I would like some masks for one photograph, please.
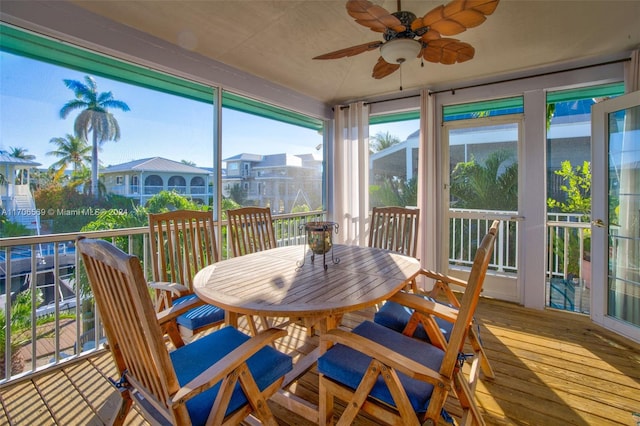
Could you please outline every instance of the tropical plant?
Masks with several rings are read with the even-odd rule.
[[[513,158],[513,154],[506,150],[499,150],[493,152],[488,156],[483,164],[479,164],[473,156],[470,161],[458,163],[451,174],[451,183],[450,192],[452,200],[452,205],[458,208],[509,211],[518,211],[518,163],[504,164]]]
[[[387,131],[388,132],[379,132],[371,138],[370,147],[370,152],[377,152],[381,151],[401,142],[400,138],[394,135]]]
[[[591,165],[589,161],[584,161],[582,165],[573,166],[570,161],[566,160],[561,163],[561,168],[553,173],[562,177],[564,183],[559,187],[565,194],[565,200],[547,199],[547,204],[550,210],[558,211],[566,213],[580,213],[579,222],[590,222],[591,206]],[[556,236],[553,245],[553,249],[558,258],[560,267],[564,268],[564,261],[565,243],[567,254],[567,273],[577,277],[581,271],[579,263],[581,259],[590,260],[591,230],[587,229],[581,232],[577,229],[565,229]],[[566,239],[564,233],[568,233]],[[583,252],[580,250],[581,243]]]
[[[371,207],[384,206],[417,206],[417,178],[413,177],[407,181],[403,179],[389,178],[385,178],[383,182],[379,185],[374,185],[370,186],[370,203]]]
[[[244,205],[247,199],[247,191],[239,184],[237,184],[232,186],[229,190],[229,199],[233,200],[236,203],[241,206]]]
[[[10,150],[8,154],[12,157],[24,160],[31,161],[35,160],[35,156],[31,154],[27,154],[28,149],[20,147],[9,147]],[[16,177],[16,182],[23,182],[27,172],[25,169],[21,169]]]
[[[92,178],[91,176],[92,170],[83,165],[78,169],[73,171],[68,182],[68,186],[77,190],[81,187],[83,194],[91,195]],[[106,187],[102,181],[98,181],[98,194],[102,197],[106,196]]]
[[[99,166],[98,151],[101,145],[106,141],[119,141],[121,134],[119,125],[114,115],[110,113],[109,109],[119,109],[125,112],[131,110],[125,102],[114,99],[112,92],[98,92],[96,80],[89,76],[85,76],[84,83],[80,81],[65,79],[64,84],[75,93],[75,98],[67,102],[60,111],[60,117],[64,119],[73,111],[81,110],[74,123],[74,131],[78,137],[88,140],[88,133],[92,132],[91,193],[95,199],[99,198],[98,185],[98,170]]]
[[[74,173],[81,170],[85,164],[91,163],[91,148],[84,138],[68,134],[64,137],[58,137],[50,139],[50,143],[54,144],[58,147],[55,150],[45,153],[60,159],[54,163],[50,167],[56,170],[56,178],[59,178],[65,171],[69,165],[72,165]]]
[[[32,303],[31,290],[29,289],[17,294],[15,299],[11,305],[10,326],[11,337],[9,350],[8,352],[6,346],[7,320],[5,310],[0,308],[0,351],[3,355],[0,359],[0,378],[4,378],[6,373],[7,355],[10,355],[10,364],[11,374],[17,374],[23,371],[24,365],[18,349],[32,341],[31,328],[31,315]],[[36,325],[41,325],[49,323],[55,320],[54,315],[47,315],[36,320]],[[53,331],[49,330],[41,332],[37,331],[36,339],[47,335]],[[42,302],[42,295],[40,290],[36,290],[36,304]]]
[[[566,200],[562,202],[548,197],[547,204],[550,209],[567,213],[578,213],[582,215],[581,221],[589,221],[591,210],[591,165],[589,161],[584,161],[582,165],[578,165],[574,168],[570,161],[566,160],[561,163],[561,168],[553,173],[563,178],[564,184],[559,187],[566,194]]]
[[[174,210],[181,210],[185,209],[192,210],[206,210],[202,206],[188,199],[176,192],[172,191],[162,191],[150,198],[145,205],[148,213],[159,213]]]
[[[29,229],[22,224],[10,221],[7,218],[5,214],[0,214],[0,238],[11,237],[26,236],[34,234],[34,231]]]

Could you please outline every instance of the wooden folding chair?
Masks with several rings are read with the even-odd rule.
[[[227,217],[229,224],[228,233],[228,237],[232,246],[233,257],[240,256],[265,250],[276,247],[276,242],[271,213],[270,208],[266,207],[242,207],[242,208],[227,210]]]
[[[286,373],[292,369],[292,359],[268,345],[287,334],[285,330],[270,329],[252,338],[231,327],[225,327],[202,337],[169,353],[165,344],[161,326],[189,308],[191,303],[187,302],[156,314],[138,258],[127,254],[105,241],[80,238],[77,242],[77,249],[82,257],[97,306],[103,322],[110,349],[120,377],[113,383],[120,392],[122,402],[115,424],[123,424],[134,402],[150,424],[200,425],[236,425],[252,413],[266,424],[278,425],[266,402],[280,387]]]
[[[269,207],[243,207],[241,208],[227,210],[228,228],[228,237],[232,248],[233,256],[236,257],[277,247],[271,212]],[[255,333],[257,329],[255,322],[252,318],[248,317],[250,329]],[[266,329],[270,326],[267,318],[261,316],[261,321]]]
[[[333,424],[333,407],[335,398],[345,401],[346,407],[338,421],[338,425],[350,425],[361,410],[385,424],[409,425],[436,424],[441,416],[448,416],[443,406],[450,395],[456,397],[462,411],[462,424],[484,424],[469,383],[462,371],[463,347],[470,328],[494,246],[497,223],[484,238],[476,253],[465,293],[462,298],[460,310],[401,291],[391,299],[394,303],[407,304],[416,314],[409,323],[414,329],[419,322],[428,333],[431,342],[416,339],[370,321],[363,322],[350,332],[334,329],[321,336],[321,347],[329,348],[318,360],[319,378],[320,425]],[[443,336],[435,320],[436,317],[455,323],[448,341]]]
[[[460,301],[450,286],[455,285],[464,291],[467,286],[467,281],[430,270],[422,269],[411,282],[411,291],[415,294],[432,301],[443,303],[456,309],[460,309]],[[429,336],[421,324],[417,324],[417,328],[413,329],[408,326],[414,311],[408,307],[388,301],[374,315],[375,322],[413,337],[429,341]],[[487,379],[494,379],[495,375],[482,344],[479,334],[479,325],[474,323],[475,327],[469,328],[468,341],[474,353],[474,359]],[[453,329],[453,323],[439,318],[435,319],[446,340],[448,339]],[[433,288],[428,292],[418,287],[417,276],[423,276],[435,280]],[[490,233],[497,233],[498,221],[494,221],[489,230]],[[470,380],[475,388],[477,376],[475,369]]]
[[[197,298],[193,290],[193,277],[201,269],[219,260],[219,256],[215,237],[213,217],[211,212],[189,210],[179,210],[170,212],[149,215],[149,230],[152,259],[153,282],[149,284],[156,292],[156,311],[159,312],[165,309]],[[167,324],[166,331],[177,348],[184,344],[182,336],[190,337],[211,327],[218,326],[224,322],[224,310],[218,307],[200,302],[198,306],[177,317],[175,324]]]
[[[373,207],[371,217],[369,231],[369,247],[373,247],[385,249],[416,258],[419,217],[419,209],[396,207]]]

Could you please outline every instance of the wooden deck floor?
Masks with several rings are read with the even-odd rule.
[[[594,325],[587,317],[563,312],[530,310],[512,304],[482,299],[477,316],[482,325],[480,334],[497,376],[495,381],[480,380],[476,395],[488,425],[640,425],[640,346]],[[105,378],[115,372],[109,353],[103,353],[19,382],[0,387],[0,425],[99,425],[107,423],[118,402],[118,396]],[[281,349],[294,355],[309,352],[317,343],[317,337],[307,338],[304,329],[292,325]],[[289,390],[313,402],[317,402],[317,374],[312,370]],[[306,425],[311,424],[271,402],[272,407],[281,425]],[[342,325],[349,327],[370,316],[372,312],[361,312],[346,317]],[[132,412],[127,419],[130,425],[147,425],[138,412]],[[357,425],[373,425],[377,423],[359,416]]]

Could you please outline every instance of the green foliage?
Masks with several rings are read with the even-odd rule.
[[[7,237],[15,237],[32,235],[35,233],[31,230],[30,230],[25,226],[21,224],[9,221],[5,215],[0,215],[0,238]]]
[[[552,210],[567,213],[578,213],[583,215],[582,221],[588,221],[591,210],[591,167],[590,162],[584,161],[582,165],[578,165],[574,168],[570,161],[566,160],[561,163],[561,169],[556,171],[555,174],[563,178],[564,184],[559,187],[566,195],[566,201],[561,201],[550,198],[547,201],[548,207]]]
[[[452,203],[456,208],[517,211],[518,207],[518,166],[516,162],[507,166],[503,165],[512,158],[514,154],[505,150],[491,152],[483,164],[478,164],[473,156],[470,161],[457,163],[451,175],[451,186],[450,191],[452,198]]]
[[[31,315],[32,303],[31,290],[27,290],[18,293],[15,299],[11,305],[11,315],[10,328],[11,332],[10,351],[12,359],[12,372],[15,374],[21,371],[21,367],[18,367],[20,371],[14,371],[16,357],[18,349],[28,343],[32,340],[31,331]],[[6,324],[6,314],[4,309],[0,309],[0,351],[3,355],[0,359],[0,377],[5,377],[5,365],[4,358],[7,354],[6,341],[6,335],[7,331]],[[56,320],[54,315],[47,315],[36,320],[36,325],[42,325]],[[36,305],[42,302],[41,290],[36,290]],[[37,334],[36,338],[44,336]]]
[[[60,109],[60,117],[64,119],[73,111],[81,110],[74,122],[74,133],[81,139],[88,140],[88,134],[92,133],[91,192],[95,199],[99,198],[98,185],[98,171],[99,165],[98,152],[101,145],[106,141],[119,141],[121,133],[119,125],[115,117],[110,113],[108,109],[119,109],[125,112],[131,110],[125,102],[113,98],[112,92],[98,92],[97,84],[94,78],[85,75],[84,82],[68,79],[64,79],[65,86],[74,92],[75,96]]]
[[[76,232],[95,219],[97,214],[102,210],[115,208],[131,210],[134,205],[132,200],[125,197],[114,195],[109,195],[100,199],[96,200],[88,194],[79,193],[73,186],[51,185],[36,190],[34,194],[35,203],[38,209],[45,211],[41,218],[43,233],[55,233]]]
[[[400,138],[396,136],[391,134],[387,131],[388,132],[379,132],[371,138],[370,145],[370,152],[377,152],[381,151],[401,142]]]
[[[150,199],[145,206],[148,213],[157,213],[169,211],[186,209],[191,210],[206,210],[206,208],[196,203],[173,191],[161,191]]]
[[[581,214],[580,222],[586,222],[590,221],[591,205],[591,163],[585,160],[582,165],[572,166],[571,162],[567,160],[561,163],[561,169],[554,172],[563,178],[564,184],[559,187],[566,194],[566,200],[562,202],[548,197],[547,204],[550,210],[559,211],[565,213],[574,213]],[[577,229],[565,229],[560,231],[553,242],[553,250],[559,259],[560,267],[564,269],[565,233],[568,233],[566,250],[568,255],[567,266],[567,273],[578,277],[580,269],[579,261],[583,258],[590,259],[590,229],[584,230],[582,242],[584,253],[580,253],[580,235]]]
[[[233,200],[236,203],[240,206],[244,205],[247,199],[247,191],[243,189],[241,185],[237,184],[232,186],[229,191],[229,199]]]
[[[50,143],[56,145],[56,149],[45,154],[54,156],[60,160],[49,166],[56,171],[56,177],[61,177],[69,165],[73,166],[73,171],[77,171],[84,167],[85,164],[89,164],[91,160],[91,148],[88,144],[85,139],[69,134],[64,137],[58,137],[50,139]]]
[[[414,177],[406,182],[404,179],[385,179],[381,185],[377,186],[370,186],[370,203],[371,207],[384,206],[417,206],[417,178]]]

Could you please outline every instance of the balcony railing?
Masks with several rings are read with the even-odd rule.
[[[471,267],[475,254],[476,248],[491,226],[492,221],[497,219],[501,221],[496,241],[493,258],[489,269],[504,273],[516,273],[518,269],[517,248],[517,243],[519,239],[519,230],[518,223],[521,219],[517,216],[517,212],[504,212],[473,210],[449,210],[449,219],[449,264],[453,266]]]
[[[589,313],[591,278],[591,238],[590,223],[586,221],[583,215],[576,214],[554,213],[548,215],[547,228],[548,232],[547,237],[547,306],[560,309],[584,313]]]
[[[0,239],[0,275],[0,303],[0,348],[5,355],[4,360],[0,359],[0,384],[90,353],[104,338],[100,329],[99,313],[94,311],[84,272],[74,248],[74,243],[78,236],[106,239],[127,252],[139,256],[148,280],[151,280],[150,253],[147,227]],[[471,264],[477,244],[496,218],[502,220],[491,268],[502,273],[516,273],[518,269],[516,249],[519,238],[519,218],[512,212],[453,211],[450,220],[450,264],[454,267],[468,268]],[[572,241],[566,230],[579,229],[580,240],[589,233],[583,228],[589,225],[563,215],[551,216],[548,228],[549,241],[557,241],[560,235],[565,243],[549,247],[548,290],[559,286],[556,281],[549,287],[552,278],[563,282],[567,280],[571,256],[567,253]],[[296,245],[305,243],[301,225],[309,221],[324,220],[324,211],[289,215],[274,215],[274,228],[279,245]],[[567,309],[574,309],[578,304],[575,293],[576,286],[565,286],[554,292],[553,303],[558,303],[561,294]],[[232,253],[227,239],[226,222],[221,224],[221,257],[226,258]],[[27,312],[16,311],[16,296],[21,293],[27,298]],[[582,268],[578,277],[584,280],[585,272]],[[578,247],[584,253],[584,243]],[[12,285],[6,286],[8,276]],[[562,250],[551,252],[552,247]]]
[[[0,246],[0,284],[2,308],[0,308],[0,347],[5,358],[0,360],[0,383],[39,371],[96,350],[96,342],[102,343],[105,339],[100,326],[99,313],[95,312],[86,278],[73,244],[79,236],[106,239],[128,253],[137,255],[141,260],[147,279],[151,281],[150,252],[147,227],[0,239]],[[309,221],[324,220],[324,211],[313,212],[274,216],[274,228],[278,245],[304,244],[303,224]],[[223,259],[230,255],[231,249],[227,240],[226,221],[221,226],[221,255]]]

